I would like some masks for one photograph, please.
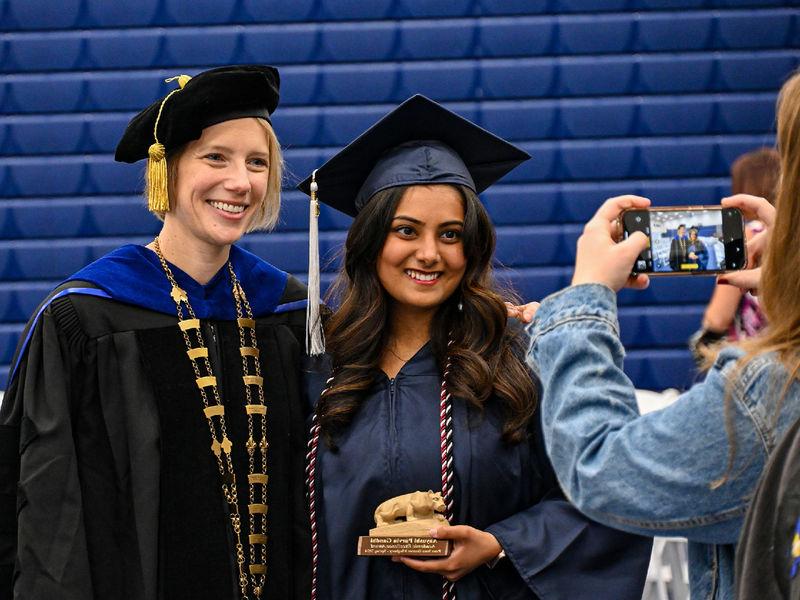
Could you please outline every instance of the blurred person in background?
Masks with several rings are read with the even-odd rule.
[[[708,347],[723,341],[733,342],[751,337],[759,332],[766,324],[766,319],[757,299],[749,290],[742,290],[735,286],[726,284],[723,279],[716,285],[703,317],[702,328],[690,339],[690,346],[698,366],[703,366],[714,352]],[[774,201],[780,170],[780,160],[777,150],[769,148],[763,148],[746,153],[735,160],[731,169],[731,194],[747,194],[765,198],[772,203]],[[756,220],[746,223],[745,234],[748,240],[763,229],[763,223]]]

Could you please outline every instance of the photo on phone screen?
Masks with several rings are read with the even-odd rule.
[[[743,217],[738,209],[717,207],[678,207],[670,208],[626,211],[622,216],[623,234],[626,238],[635,231],[641,231],[649,236],[650,246],[638,257],[633,272],[656,274],[712,274],[744,268],[746,261]]]

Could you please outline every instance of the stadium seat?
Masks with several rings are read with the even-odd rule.
[[[672,387],[683,389],[690,387],[696,380],[696,375],[690,353],[688,349],[666,349],[662,350],[633,350],[625,355],[625,371],[636,388],[660,391]]]
[[[714,91],[715,58],[708,54],[688,54],[686,55],[657,55],[649,56],[643,55],[637,58],[638,74],[638,80],[634,89],[641,93],[653,94],[676,93],[690,93]]]
[[[232,1],[208,0],[194,0],[190,3],[183,0],[161,0],[164,6],[164,10],[169,16],[172,23],[183,25],[206,24],[224,24],[232,22],[236,16],[234,12],[237,3]],[[270,2],[270,6],[278,3]]]
[[[623,137],[635,134],[637,106],[629,99],[564,100],[560,104],[560,113],[561,129],[559,133],[565,138]]]
[[[91,251],[85,240],[71,241],[33,241],[26,240],[0,242],[0,247],[7,258],[0,276],[3,280],[60,280],[66,277],[91,261]]]
[[[543,59],[528,59],[514,60],[506,59],[486,61],[481,67],[481,87],[484,97],[498,99],[529,98],[548,97],[556,94],[559,75],[558,67],[554,60],[549,58]]]
[[[572,273],[572,267],[541,267],[515,268],[511,270],[505,270],[496,265],[496,275],[501,282],[506,282],[517,295],[524,301],[537,300],[566,287],[570,284]]]
[[[317,48],[314,56],[316,61],[323,62],[370,62],[400,60],[404,57],[400,51],[400,25],[395,22],[385,22],[375,23],[368,22],[364,23],[332,23],[324,24],[318,34]]]
[[[0,323],[12,323],[17,324],[26,322],[39,304],[53,288],[56,282],[34,282],[16,281],[0,283]],[[4,384],[1,380],[0,387]]]
[[[85,172],[80,191],[81,194],[139,194],[143,188],[143,166],[115,162],[109,155],[86,158]]]
[[[767,92],[767,94],[720,97],[717,102],[717,126],[720,133],[754,133],[772,130],[775,118],[775,94]]]
[[[400,98],[395,97],[398,101],[419,93],[440,101],[457,100],[473,97],[478,86],[480,77],[478,65],[472,61],[455,61],[449,62],[441,61],[429,62],[409,62],[402,65],[400,69]]]
[[[503,101],[482,103],[479,110],[480,124],[497,135],[509,140],[530,140],[555,138],[558,134],[559,104],[555,101],[548,100],[544,101]]]
[[[714,129],[716,109],[715,98],[711,96],[692,96],[688,97],[671,96],[652,98],[644,97],[639,104],[639,133],[647,135],[667,136],[685,134],[696,135],[700,134],[717,133]]]
[[[262,0],[241,0],[242,13],[248,22],[265,23],[298,22],[319,19],[323,16],[329,18],[330,11],[325,9],[325,0],[292,0],[292,2],[284,2],[276,1],[266,2]],[[389,0],[376,0],[375,2],[365,3],[359,3],[366,7],[379,4]],[[342,4],[342,10],[345,10],[346,0],[330,0],[336,2],[337,6]]]
[[[777,90],[782,84],[787,75],[800,65],[800,55],[795,51],[770,51],[756,54],[744,52],[728,54],[724,60],[719,60],[719,91]]]
[[[699,303],[706,304],[711,295],[715,282],[714,277],[696,277],[689,279],[682,277],[653,277],[648,288],[644,290],[635,290],[623,289],[618,295],[618,304],[622,306],[645,305],[686,305],[690,303]]]
[[[400,50],[399,55],[387,56],[386,60],[409,59],[413,60],[428,59],[441,59],[472,58],[473,54],[478,46],[479,31],[474,21],[459,20],[405,21],[400,26]]]
[[[0,107],[0,113],[8,114],[15,113],[31,113],[68,112],[80,110],[84,92],[84,85],[81,79],[71,74],[50,74],[46,75],[12,75],[7,77],[3,85],[2,100]]]
[[[704,309],[703,305],[690,306],[632,307],[625,307],[619,310],[619,319],[621,338],[624,345],[629,348],[685,347],[689,338],[700,326]],[[693,280],[683,279],[683,285],[688,287],[694,284]]]
[[[3,16],[3,30],[44,30],[69,28],[78,25],[81,14],[82,0],[65,0],[56,5],[48,0],[7,0],[2,4],[6,4]]]
[[[446,17],[474,15],[480,0],[450,0],[447,2],[431,2],[427,0],[400,0],[393,16],[401,18]]]
[[[597,140],[595,141],[568,141],[560,144],[561,176],[565,181],[587,179],[622,179],[637,176],[637,144],[628,140]]]
[[[340,104],[375,102],[392,102],[397,99],[400,82],[400,70],[403,66],[391,64],[332,65],[322,70],[322,77],[321,94],[314,100]],[[405,95],[400,91],[399,96]]]
[[[83,159],[79,157],[62,157],[58,159],[35,157],[37,158],[9,159],[6,166],[7,175],[0,190],[0,197],[35,196],[68,195],[80,193],[84,170]]]
[[[13,356],[16,348],[18,339],[23,329],[23,324],[0,324],[0,364],[6,365],[11,362]]]
[[[553,181],[559,177],[559,148],[557,142],[545,142],[521,143],[520,147],[531,155],[532,159],[523,163],[500,180],[507,183],[516,182],[538,182]]]
[[[545,225],[532,228],[515,226],[498,227],[496,259],[506,267],[522,267],[552,265],[570,265],[574,262],[575,252],[575,243],[582,228],[580,225]]]
[[[100,2],[92,1],[84,3],[86,12],[84,19],[84,26],[88,28],[131,27],[141,27],[164,22],[164,17],[160,14],[161,0],[137,0],[133,2]]]
[[[619,54],[629,52],[633,46],[635,35],[635,26],[633,15],[627,14],[614,16],[598,15],[567,17],[561,17],[558,21],[558,42],[557,49],[560,54]]]
[[[229,28],[213,28],[205,27],[201,29],[189,28],[176,29],[164,36],[163,48],[159,59],[162,64],[179,64],[188,58],[195,64],[209,67],[240,63],[239,57],[241,36],[237,30]],[[192,7],[192,12],[196,11],[192,4],[182,3]]]
[[[481,194],[482,201],[494,225],[518,225],[556,223],[560,223],[561,186],[557,184],[496,184]]]
[[[635,78],[635,58],[630,56],[605,56],[587,58],[581,57],[559,59],[558,64],[560,72],[558,93],[565,96],[590,96],[633,93]]]
[[[288,64],[308,62],[312,62],[318,59],[320,41],[322,34],[320,25],[312,24],[287,24],[279,26],[269,26],[249,27],[241,32],[241,42],[245,59],[249,62],[265,62],[271,64]]]
[[[714,44],[713,28],[714,20],[712,13],[672,13],[640,14],[637,21],[638,30],[634,50],[641,52],[687,51],[696,51],[713,48]]]
[[[85,48],[84,36],[70,32],[66,34],[49,32],[32,34],[8,34],[3,45],[5,50],[0,65],[5,73],[33,71],[47,71],[68,70],[78,67],[81,63],[81,58]]]
[[[662,138],[643,141],[640,145],[641,162],[637,176],[646,177],[698,177],[712,175],[725,175],[725,171],[720,172],[721,168],[717,153],[717,146],[713,138]]]
[[[480,33],[480,47],[483,56],[491,58],[499,58],[511,56],[533,56],[548,55],[554,53],[557,43],[559,31],[556,18],[552,16],[545,16],[529,17],[517,17],[484,19],[477,21]]]
[[[366,2],[359,0],[312,0],[305,0],[302,5],[304,10],[306,4],[310,4],[315,12],[325,20],[370,20],[398,18],[401,7],[398,2],[391,0],[373,0]],[[304,18],[311,19],[316,18],[314,12],[308,12]],[[298,13],[304,13],[301,9]],[[255,2],[260,0],[249,0]]]
[[[547,13],[552,12],[551,4],[551,0],[478,0],[480,14],[485,16],[520,15],[530,15]]]
[[[6,117],[5,123],[6,138],[0,148],[3,155],[49,154],[63,154],[76,153],[82,151],[81,145],[86,119],[76,119],[70,116],[50,118],[44,117],[33,118],[27,117]]]
[[[785,9],[770,12],[760,11],[744,11],[731,14],[720,14],[718,19],[717,38],[721,47],[725,49],[768,48],[784,48],[797,47],[798,27],[798,13],[796,9]]]
[[[556,0],[557,8],[558,11],[567,13],[574,12],[594,12],[617,11],[621,11],[628,8],[628,0]]]

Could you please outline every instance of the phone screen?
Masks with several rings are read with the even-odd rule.
[[[622,215],[623,234],[626,238],[635,231],[641,231],[649,236],[650,246],[637,258],[633,272],[655,274],[712,274],[744,268],[746,264],[746,255],[743,218],[739,209],[716,207],[680,207],[676,208],[655,208],[627,211]]]

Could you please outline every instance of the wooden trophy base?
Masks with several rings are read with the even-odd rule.
[[[368,536],[359,536],[357,552],[358,556],[403,556],[426,557],[445,557],[450,554],[452,547],[452,540],[441,540],[430,537],[430,529],[447,523],[433,518],[408,522],[404,522],[371,529]]]

